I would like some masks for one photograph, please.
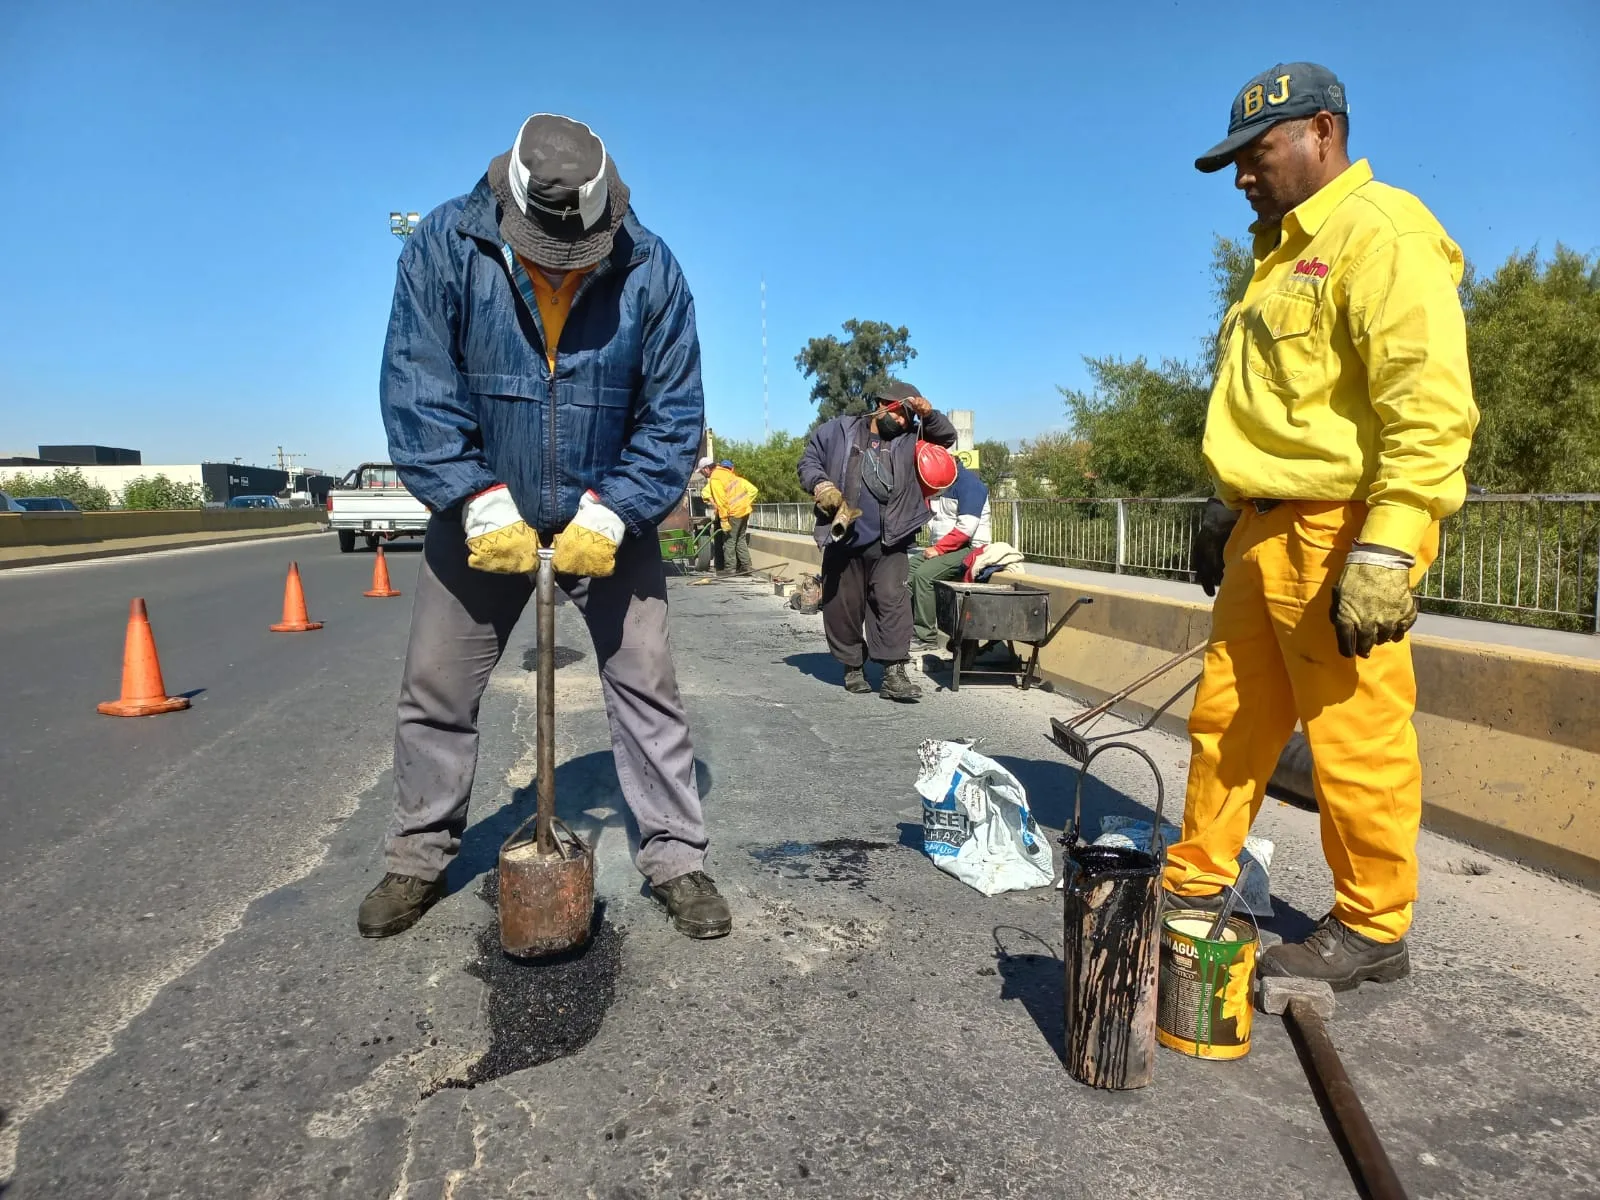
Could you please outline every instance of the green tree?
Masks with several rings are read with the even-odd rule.
[[[806,438],[781,432],[773,432],[764,442],[716,441],[716,460],[731,459],[737,472],[759,488],[757,503],[795,502],[810,499],[798,480],[798,464],[806,443]]]
[[[90,482],[77,467],[62,467],[46,475],[32,476],[19,473],[0,482],[0,489],[14,496],[32,497],[59,496],[70,500],[82,511],[106,511],[112,507],[112,495],[106,488]]]
[[[1211,270],[1213,285],[1213,330],[1201,340],[1209,375],[1214,377],[1223,347],[1220,336],[1228,311],[1242,299],[1254,270],[1252,246],[1245,241],[1230,239],[1221,235],[1213,235]]]
[[[840,415],[865,413],[869,409],[866,396],[892,379],[894,369],[916,357],[907,326],[894,327],[881,322],[850,319],[841,326],[848,336],[843,342],[834,335],[811,339],[795,359],[796,365],[803,377],[812,380],[811,398],[818,406],[817,424]]]
[[[1210,387],[1209,372],[1197,364],[1165,359],[1159,367],[1151,367],[1142,356],[1129,362],[1116,358],[1084,359],[1094,381],[1089,392],[1061,388],[1076,437],[1088,443],[1088,467],[1098,478],[1102,494],[1137,496],[1172,496],[1207,493],[1211,483],[1200,452]]]
[[[992,440],[986,440],[977,443],[975,447],[979,455],[979,464],[978,473],[988,487],[993,491],[996,487],[1001,476],[1007,473],[1011,468],[1011,453],[1008,446],[1003,442]]]
[[[1469,267],[1460,288],[1467,327],[1473,389],[1482,417],[1468,462],[1468,479],[1494,492],[1567,492],[1600,490],[1600,258],[1578,254],[1558,244],[1552,257],[1541,264],[1536,251],[1512,255],[1495,273],[1480,280]]]
[[[1087,443],[1069,434],[1057,433],[1022,442],[1019,452],[1010,459],[1010,471],[1015,477],[1018,499],[1033,499],[1061,497],[1088,497],[1096,494],[1096,481],[1090,466],[1091,449]]]
[[[127,484],[122,493],[122,505],[123,509],[157,510],[201,508],[208,495],[205,486],[196,482],[179,483],[171,480],[163,472],[151,477],[139,476]]]

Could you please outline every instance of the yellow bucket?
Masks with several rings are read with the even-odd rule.
[[[1178,910],[1164,915],[1161,925],[1156,1039],[1163,1045],[1198,1058],[1237,1059],[1248,1053],[1252,1019],[1251,986],[1259,940],[1250,921],[1231,917],[1218,940],[1207,938],[1215,916],[1198,910]]]

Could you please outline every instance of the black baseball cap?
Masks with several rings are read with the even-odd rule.
[[[1285,120],[1308,117],[1322,111],[1347,115],[1348,108],[1343,85],[1330,69],[1314,63],[1297,62],[1277,65],[1251,79],[1237,95],[1232,106],[1227,137],[1194,161],[1200,172],[1215,172],[1230,164],[1237,151],[1276,124]]]

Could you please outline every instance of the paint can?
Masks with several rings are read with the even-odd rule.
[[[1249,920],[1231,917],[1217,941],[1207,937],[1216,915],[1199,910],[1175,910],[1164,915],[1161,926],[1156,1037],[1161,1045],[1198,1058],[1237,1059],[1248,1053],[1252,1018],[1251,987],[1260,937]]]

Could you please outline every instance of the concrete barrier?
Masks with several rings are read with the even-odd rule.
[[[99,543],[129,538],[244,531],[327,523],[326,511],[314,508],[258,509],[228,509],[224,508],[93,512],[49,512],[0,514],[0,547],[61,546]]]
[[[1424,774],[1424,820],[1428,827],[1593,887],[1600,887],[1600,662],[1498,644],[1413,634],[1419,701],[1416,720]],[[1074,695],[1093,702],[1112,694],[1174,654],[1209,637],[1210,607],[1196,588],[1194,601],[1127,589],[1108,576],[1104,587],[1026,574],[1017,578],[1052,591],[1051,612],[1061,613],[1076,596],[1092,597],[1040,656],[1045,678]],[[1199,663],[1160,680],[1120,710],[1148,718],[1167,731],[1183,733]],[[784,565],[791,576],[819,570],[821,553],[808,538],[757,532],[751,537],[755,566],[765,571]],[[1305,755],[1290,748],[1279,774],[1299,775],[1304,789]]]

